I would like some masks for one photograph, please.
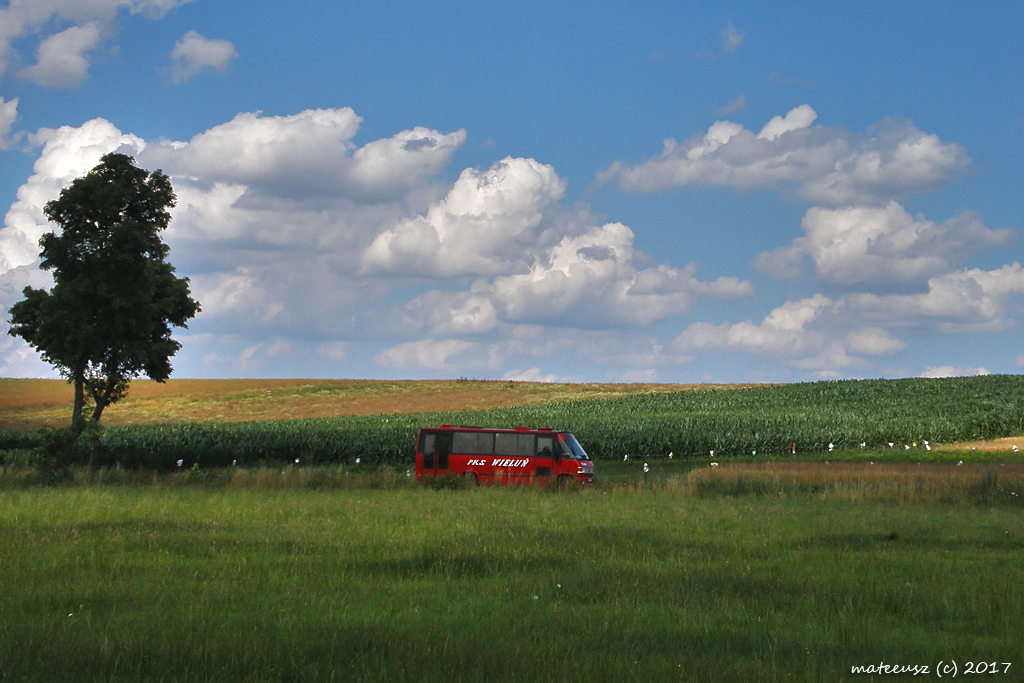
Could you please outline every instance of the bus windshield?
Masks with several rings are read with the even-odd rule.
[[[563,456],[583,460],[589,460],[588,455],[572,434],[567,432],[559,433],[559,440],[562,444],[563,448]]]

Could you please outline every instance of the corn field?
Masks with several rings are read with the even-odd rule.
[[[968,378],[834,381],[730,390],[695,390],[476,411],[388,415],[234,423],[191,423],[118,427],[104,430],[102,441],[109,464],[167,470],[188,467],[250,466],[269,462],[309,464],[353,463],[402,465],[412,463],[415,438],[420,427],[448,424],[496,427],[543,426],[572,431],[594,459],[621,459],[625,453],[654,458],[672,452],[678,457],[705,456],[713,450],[722,457],[758,452],[763,455],[790,453],[794,443],[800,453],[825,451],[831,443],[837,448],[927,441],[948,442],[996,438],[1024,433],[1024,376],[1006,375]],[[0,432],[0,454],[40,445],[42,433],[5,431]],[[75,458],[85,459],[84,447]]]

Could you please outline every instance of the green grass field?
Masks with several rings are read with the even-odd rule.
[[[0,681],[852,681],[873,679],[850,673],[852,666],[885,663],[935,667],[939,661],[1011,663],[1009,671],[985,678],[1017,681],[1024,666],[1024,532],[1020,505],[887,502],[883,496],[859,502],[795,489],[688,493],[686,483],[705,469],[645,483],[641,476],[580,492],[491,488],[437,491],[408,484],[404,477],[364,478],[358,486],[310,490],[301,483],[280,489],[252,474],[237,488],[172,474],[147,486],[84,484],[45,489],[0,488],[0,570],[8,586],[0,598]]]
[[[841,382],[715,391],[701,389],[448,413],[363,415],[315,420],[139,425],[109,428],[102,437],[112,466],[94,472],[77,465],[60,471],[49,489],[38,488],[42,432],[8,430],[0,433],[0,572],[8,587],[0,596],[0,681],[846,681],[935,679],[935,666],[984,662],[988,680],[1024,680],[1024,459],[1005,438],[996,450],[927,450],[923,443],[1011,437],[1024,433],[1024,376]],[[417,428],[444,422],[570,428],[598,459],[595,486],[585,490],[478,488],[419,486],[407,473]],[[928,666],[929,675],[854,675],[853,666]]]

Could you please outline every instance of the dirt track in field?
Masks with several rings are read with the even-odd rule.
[[[1013,447],[1017,446],[1019,450],[1024,450],[1024,436],[1016,436],[997,439],[958,443],[954,444],[935,444],[936,450],[973,450],[989,452],[1004,451],[1012,451]]]
[[[272,420],[394,413],[411,413],[491,408],[588,398],[609,398],[644,392],[666,392],[697,388],[738,388],[743,385],[616,384],[552,384],[524,382],[460,380],[385,381],[380,380],[195,380],[181,379],[160,384],[150,381],[133,381],[126,398],[103,411],[103,423],[110,425],[187,422],[229,422],[253,420]],[[0,379],[0,429],[32,429],[41,426],[65,426],[69,422],[73,396],[72,387],[61,380]]]

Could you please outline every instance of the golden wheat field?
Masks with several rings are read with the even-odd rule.
[[[659,393],[698,388],[738,388],[749,385],[611,384],[567,384],[466,380],[357,380],[245,379],[210,380],[178,379],[160,383],[141,379],[132,383],[126,398],[104,411],[103,422],[110,425],[198,422],[236,422],[252,420],[278,420],[400,413],[443,412],[476,409],[485,409],[592,398],[613,398],[636,393]],[[68,423],[73,396],[72,387],[64,381],[44,379],[0,379],[0,429],[33,429],[42,426],[64,426]]]

